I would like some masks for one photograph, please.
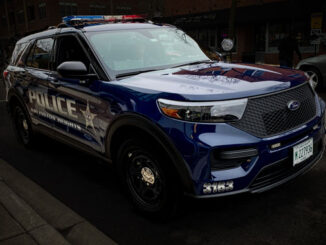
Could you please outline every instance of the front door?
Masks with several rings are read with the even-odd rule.
[[[100,98],[100,92],[97,85],[100,81],[85,82],[78,79],[72,79],[61,77],[56,71],[56,67],[60,64],[66,61],[82,61],[92,74],[93,72],[90,60],[76,36],[70,35],[66,35],[57,37],[56,44],[56,60],[54,70],[49,77],[50,83],[48,95],[52,98],[56,98],[57,104],[57,110],[55,114],[56,117],[54,121],[55,129],[61,133],[90,147],[95,150],[104,152],[104,146],[105,134],[107,129],[108,123],[105,113],[110,105]]]

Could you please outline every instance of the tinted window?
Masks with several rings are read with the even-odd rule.
[[[12,55],[10,63],[12,65],[16,65],[19,60],[20,59],[28,44],[29,43],[19,43],[21,44],[16,44],[15,48]]]
[[[72,36],[66,36],[58,38],[59,48],[58,52],[57,53],[57,66],[66,61],[80,61],[84,63],[87,68],[89,68],[90,62],[84,51],[82,47],[76,38]]]
[[[52,38],[48,38],[46,39],[37,40],[37,41],[31,51],[27,59],[27,66],[42,69],[49,69],[49,63],[51,55],[53,44],[54,42]]]

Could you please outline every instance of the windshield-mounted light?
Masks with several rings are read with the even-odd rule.
[[[205,102],[188,102],[176,101],[164,99],[158,99],[158,105],[162,112],[164,114],[170,117],[181,120],[195,122],[204,122],[208,123],[213,122],[229,122],[236,121],[241,119],[244,113],[248,100],[249,99],[244,99],[230,100],[223,101]]]

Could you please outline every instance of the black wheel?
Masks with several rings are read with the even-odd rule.
[[[119,173],[133,203],[137,209],[149,217],[152,218],[166,219],[172,217],[176,212],[179,200],[182,195],[180,186],[176,180],[175,172],[173,168],[171,167],[170,162],[165,156],[164,152],[159,150],[157,144],[146,143],[140,139],[127,139],[121,146],[117,158],[117,166]]]
[[[22,107],[21,105],[15,105],[14,104],[12,113],[13,119],[14,130],[19,141],[26,146],[31,146],[33,142],[33,133],[30,121],[25,111]]]
[[[320,74],[319,70],[313,67],[307,67],[303,69],[311,78],[317,91],[320,91],[324,89],[322,78],[321,74]]]

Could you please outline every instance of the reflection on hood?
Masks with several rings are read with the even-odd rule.
[[[258,65],[241,65],[222,63],[214,63],[207,65],[208,64],[202,65],[193,66],[186,68],[184,68],[177,72],[173,73],[175,75],[180,75],[203,76],[224,76],[231,79],[229,81],[234,83],[234,79],[238,79],[250,82],[273,81],[287,82],[295,80],[301,79],[305,80],[306,78],[303,72],[299,71],[294,72],[294,71],[289,69],[285,69],[269,66],[266,70],[266,66]]]

